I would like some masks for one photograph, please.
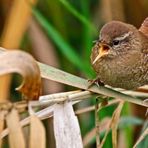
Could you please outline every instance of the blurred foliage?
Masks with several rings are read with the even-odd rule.
[[[40,25],[47,36],[54,46],[59,60],[60,67],[61,69],[74,74],[85,77],[89,79],[94,78],[95,74],[91,67],[90,62],[90,58],[91,48],[93,45],[93,40],[99,39],[98,38],[100,28],[105,22],[113,19],[122,20],[126,22],[134,24],[136,26],[140,26],[143,19],[147,16],[148,12],[148,4],[147,0],[97,0],[38,0],[38,3],[36,7],[32,8],[32,12],[33,16]],[[134,111],[130,108],[128,104],[124,105],[121,121],[119,125],[120,129],[122,127],[126,141],[127,147],[132,147],[134,140],[134,134],[133,125],[138,125],[142,123],[141,117],[137,117],[130,116],[125,118],[123,117],[133,113]],[[81,125],[81,130],[84,137],[94,126],[95,122],[94,113],[88,113],[83,117],[79,117]],[[0,32],[2,32],[4,26],[5,18],[6,17],[12,2],[3,0],[0,0],[1,4],[0,15],[1,24],[0,25]],[[111,106],[104,109],[98,114],[102,119],[107,116],[111,116],[116,106]],[[24,49],[31,48],[28,31],[26,32],[23,40],[21,46]],[[104,147],[106,148],[111,147],[111,134],[109,134]],[[93,98],[88,101],[83,102],[85,105],[94,104]],[[123,6],[123,10],[116,12],[116,8],[119,5]],[[95,141],[94,139],[90,143],[90,147],[94,147]],[[143,143],[145,144],[138,147],[146,148],[148,144]],[[123,18],[121,19],[119,14],[121,14],[122,12]],[[138,137],[140,133],[137,132]]]
[[[71,2],[63,0],[50,2],[50,3],[46,0],[47,4],[52,9],[47,10],[43,9],[42,4],[39,0],[39,2],[38,9],[34,9],[33,13],[35,17],[43,27],[48,35],[50,39],[52,39],[58,48],[56,49],[60,51],[59,55],[61,52],[62,54],[60,57],[64,56],[64,60],[67,60],[71,62],[71,65],[73,65],[75,70],[73,71],[76,71],[76,69],[80,71],[81,70],[83,74],[84,75],[90,78],[92,78],[93,74],[93,72],[91,68],[89,58],[90,60],[90,55],[92,43],[92,38],[96,32],[95,28],[91,22],[90,20],[90,16],[86,14],[90,14],[89,9],[89,2],[86,7],[88,8],[86,9],[83,8],[84,6],[82,2],[79,4],[74,1]],[[64,66],[67,62],[64,61],[65,64],[61,64],[61,65],[64,69]],[[86,10],[89,12],[84,12],[82,11]],[[83,57],[83,61],[82,63],[82,59]],[[53,11],[58,10],[55,12]],[[51,13],[49,12],[52,11]],[[69,63],[68,66],[69,68]]]

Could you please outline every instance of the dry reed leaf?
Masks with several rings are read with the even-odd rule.
[[[7,115],[6,120],[7,125],[9,130],[9,134],[8,139],[9,137],[9,144],[11,148],[25,148],[25,141],[23,133],[19,120],[19,115],[16,109],[13,108],[9,114]]]
[[[23,77],[23,81],[20,86],[15,90],[17,90],[23,93],[26,98],[30,100],[38,99],[39,96],[41,91],[41,80],[40,71],[38,66],[36,62],[32,56],[22,51],[14,50],[13,51],[9,51],[5,52],[0,55],[0,75],[2,75],[12,73],[18,73]]]
[[[56,148],[83,148],[83,146],[81,136],[80,129],[77,117],[76,117],[74,112],[72,106],[71,102],[66,102],[62,104],[56,104],[54,108],[54,133],[56,141]]]
[[[50,65],[54,67],[59,67],[59,63],[55,48],[53,44],[46,35],[43,31],[43,30],[39,24],[32,18],[31,21],[29,28],[29,34],[31,43],[33,50],[32,48],[33,55],[35,55],[40,62]],[[43,90],[45,94],[53,93],[58,92],[62,92],[63,90],[63,85],[54,81],[47,80],[43,80]]]
[[[133,147],[134,148],[136,148],[141,141],[148,135],[148,129],[147,127],[137,141]]]
[[[125,20],[124,11],[123,4],[121,3],[124,3],[120,0],[102,0],[101,3],[101,8],[100,6],[102,13],[101,11],[102,19],[105,20],[107,22],[113,20],[118,20],[123,21]]]
[[[37,0],[13,0],[11,9],[10,10],[8,16],[5,17],[8,19],[6,19],[3,31],[1,38],[1,46],[2,46],[9,49],[14,49],[19,47],[22,39],[27,28],[30,20],[31,12],[31,4],[34,6]],[[7,75],[0,77],[0,101],[3,100],[1,101],[8,99],[9,94],[9,90],[11,78],[10,75]]]
[[[5,22],[4,30],[2,36],[1,42],[3,47],[12,49],[17,48],[19,47],[20,43],[25,32],[29,24],[30,19],[31,15],[31,5],[35,5],[35,4],[37,0],[14,0],[12,7],[7,17],[6,24]]]
[[[117,129],[116,125],[117,127],[116,121],[116,119],[118,124],[119,117],[121,112],[121,110],[123,106],[123,101],[121,101],[118,105],[118,106],[114,112],[112,116],[111,120],[107,129],[106,130],[105,136],[104,136],[103,140],[102,140],[100,145],[99,148],[102,148],[104,144],[108,134],[111,128],[113,128],[115,130],[113,136],[115,137],[112,139],[115,140],[116,136],[116,127]],[[115,144],[113,140],[113,147],[114,145],[116,148],[116,142]]]
[[[116,109],[116,110],[113,114],[112,123],[111,121],[112,126],[111,124],[112,130],[112,138],[113,148],[117,148],[117,130],[118,124],[120,117],[121,111],[123,107],[124,103],[125,102],[121,101],[120,102],[117,108]]]
[[[0,112],[0,134],[1,134],[4,128],[4,117],[6,113],[6,111],[2,110]],[[0,148],[1,148],[2,143],[2,139],[0,139]]]
[[[30,117],[31,122],[30,123],[30,147],[28,148],[45,148],[46,146],[45,147],[46,142],[45,129],[42,122],[41,122],[37,116],[33,115]]]

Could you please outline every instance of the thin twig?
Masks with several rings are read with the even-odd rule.
[[[50,106],[48,106],[48,107],[41,110],[35,113],[36,116],[42,120],[49,118],[53,115],[53,111],[54,105]],[[20,121],[20,123],[22,127],[28,125],[30,122],[30,116]],[[8,129],[5,129],[0,135],[0,139],[4,138],[9,132]],[[108,102],[107,106],[117,103],[119,100],[115,99],[116,100],[112,100]],[[79,102],[80,101],[75,101],[74,100],[73,105]],[[106,106],[103,106],[99,109],[101,109]]]
[[[50,106],[48,106],[48,107],[40,111],[35,113],[35,115],[41,119],[41,120],[46,119],[52,116],[53,115],[53,111],[54,105]],[[90,93],[91,95],[92,93],[88,91],[81,91],[83,92],[78,92],[76,96],[75,94],[70,94],[69,97],[68,95],[66,99],[73,99],[76,97],[80,97],[80,101],[82,99],[82,100],[90,97]],[[21,126],[25,126],[30,123],[30,116],[26,118],[21,121],[20,122]],[[9,132],[8,129],[5,129],[0,135],[0,139],[4,138]],[[74,101],[73,104],[75,104],[79,102],[79,101]],[[62,100],[63,102],[65,99],[65,98]],[[59,98],[60,102],[61,102],[61,101]],[[35,106],[37,105],[35,104],[34,104]],[[37,101],[36,103],[38,103]],[[67,93],[66,94],[67,96]]]
[[[100,108],[101,104],[99,98],[96,98],[95,111],[95,120],[96,134],[96,148],[98,148],[100,144],[100,124],[98,111]]]
[[[79,90],[77,91],[73,91],[61,93],[53,94],[40,97],[39,101],[30,101],[30,105],[31,103],[32,107],[43,106],[47,106],[52,105],[56,103],[60,103],[65,101],[67,100],[74,101],[78,101],[89,98],[90,97],[96,95],[88,91],[83,91]]]
[[[81,109],[76,110],[75,113],[77,115],[79,115],[85,113],[90,112],[95,110],[95,106],[93,106],[95,105],[91,106]],[[107,107],[111,105],[116,104],[121,100],[117,99],[113,99],[113,100],[107,102],[109,103],[104,106],[102,106],[99,108],[99,112],[102,108]]]
[[[46,79],[48,79],[61,83],[75,87],[85,90],[86,90],[99,94],[116,98],[119,98],[123,100],[124,101],[126,101],[143,106],[148,107],[148,105],[141,100],[140,100],[136,98],[122,93],[114,90],[110,88],[101,86],[100,87],[96,86],[95,85],[89,88],[90,83],[86,80],[84,79],[73,75],[60,70],[50,66],[40,63],[38,63],[40,68],[42,77]],[[57,76],[58,74],[58,78]]]
[[[86,90],[99,94],[116,98],[119,98],[123,100],[124,101],[130,102],[135,104],[143,106],[148,107],[148,105],[141,100],[140,100],[136,98],[122,93],[114,90],[110,88],[101,86],[99,87],[95,86],[95,85],[89,88],[90,83],[86,80],[77,76],[75,76],[73,75],[63,71],[55,68],[51,66],[44,64],[38,62],[38,64],[40,68],[42,78],[48,79],[54,81],[68,85],[79,88],[80,89]],[[3,48],[2,51],[4,51]],[[1,47],[0,49],[1,51]],[[58,74],[58,78],[57,76]]]
[[[75,90],[77,91],[73,91],[58,93],[53,94],[42,96],[39,98],[40,103],[41,102],[45,102],[45,103],[49,101],[49,100],[53,100],[59,98],[67,97],[68,95],[76,93],[81,92],[81,90]]]
[[[138,139],[133,147],[134,148],[135,148],[139,145],[137,144],[141,144],[140,143],[148,134],[148,127],[147,127]]]

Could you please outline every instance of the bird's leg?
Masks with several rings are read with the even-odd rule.
[[[88,87],[89,88],[94,84],[96,84],[98,86],[104,86],[104,83],[100,80],[98,76],[94,79],[92,79],[90,80],[89,78],[88,82],[90,83]]]

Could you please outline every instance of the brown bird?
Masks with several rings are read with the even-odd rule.
[[[115,87],[127,89],[135,89],[146,84],[148,84],[148,18],[146,18],[139,30],[135,27],[132,25],[128,24],[118,21],[112,21],[108,23],[103,26],[100,32],[99,40],[98,41],[97,40],[95,45],[92,49],[91,58],[91,63],[93,67],[97,74],[97,76],[96,80],[103,82],[105,84]]]

